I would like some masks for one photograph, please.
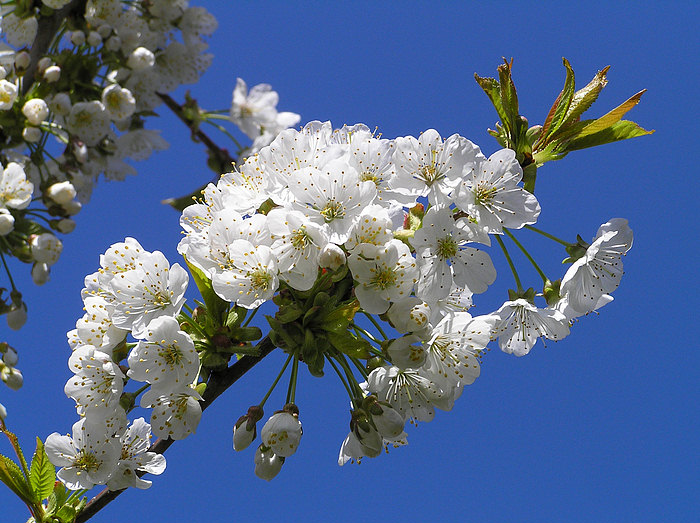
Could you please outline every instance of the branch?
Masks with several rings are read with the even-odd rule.
[[[225,168],[235,163],[235,159],[231,157],[227,150],[220,147],[205,133],[199,127],[195,122],[185,114],[183,107],[177,103],[174,99],[167,94],[156,93],[165,104],[179,119],[189,127],[193,137],[204,143],[211,154]]]
[[[272,351],[275,347],[268,337],[264,337],[257,346],[260,351],[259,356],[244,356],[225,370],[218,372],[212,372],[201,402],[202,412],[219,396]],[[91,500],[77,516],[75,523],[83,523],[88,520],[118,496],[127,489],[112,491],[105,489]],[[170,438],[160,438],[150,447],[148,451],[162,454],[175,442]],[[145,473],[139,471],[138,476],[143,476]]]
[[[23,77],[22,86],[22,95],[26,94],[30,89],[34,81],[39,59],[45,55],[59,28],[65,19],[77,12],[84,12],[86,0],[72,0],[72,1],[49,16],[39,18],[38,25],[37,34],[30,50],[30,64]]]

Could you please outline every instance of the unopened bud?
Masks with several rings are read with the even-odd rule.
[[[68,216],[73,216],[79,213],[82,208],[82,204],[79,201],[73,200],[61,206]]]
[[[48,83],[52,83],[56,82],[60,79],[61,73],[61,68],[56,65],[52,65],[47,68],[44,72],[43,77]]]
[[[69,218],[58,220],[54,229],[64,234],[68,234],[74,231],[77,225],[75,221]]]
[[[272,449],[261,444],[256,451],[254,459],[255,469],[255,475],[260,478],[269,481],[278,475],[284,462],[285,458],[277,455],[272,451]]]
[[[6,343],[3,343],[4,351],[2,356],[2,360],[4,364],[11,367],[15,367],[18,362],[18,354],[16,350],[12,347]]]
[[[338,245],[328,242],[321,252],[319,262],[320,267],[332,270],[336,270],[346,263],[346,257],[344,252]]]
[[[32,236],[30,242],[31,251],[33,259],[37,262],[52,265],[58,260],[62,251],[62,242],[51,233],[42,233],[42,234]]]
[[[80,30],[76,30],[71,33],[70,38],[71,43],[77,46],[83,45],[85,42],[85,34],[84,32]]]
[[[5,236],[14,230],[14,226],[15,220],[14,216],[8,210],[3,208],[4,209],[0,209],[0,236]]]
[[[87,37],[87,42],[91,47],[95,47],[99,46],[102,42],[102,36],[96,31],[90,31]]]
[[[37,70],[40,75],[49,67],[54,64],[52,60],[47,57],[43,57],[37,61]]]
[[[31,61],[31,57],[29,52],[25,51],[19,51],[15,56],[15,68],[20,71],[26,70],[29,66]]]
[[[15,308],[14,308],[8,312],[6,317],[7,323],[9,328],[13,330],[20,330],[27,320],[27,315],[26,306],[23,304]]]
[[[42,136],[41,130],[37,127],[26,127],[23,129],[22,136],[26,143],[36,143],[40,141]]]
[[[39,286],[43,285],[49,281],[50,277],[50,270],[49,266],[45,263],[35,263],[32,268],[31,272],[31,276],[34,283]]]
[[[22,387],[23,383],[23,378],[22,374],[18,369],[11,367],[4,367],[0,373],[0,377],[7,386],[13,390],[18,390]]]
[[[104,39],[104,38],[108,38],[112,32],[112,27],[108,24],[103,24],[98,27],[97,31],[100,36]]]
[[[65,205],[72,201],[76,196],[76,191],[73,185],[70,181],[64,181],[62,182],[54,183],[45,191],[45,195],[61,206]]]
[[[152,67],[155,63],[155,56],[150,50],[144,47],[139,47],[134,49],[127,60],[127,67],[135,71],[140,71]]]

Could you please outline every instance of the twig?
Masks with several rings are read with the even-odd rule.
[[[86,0],[73,0],[60,9],[55,11],[51,16],[39,17],[38,24],[37,34],[30,50],[30,63],[23,77],[22,84],[22,95],[26,94],[30,89],[34,81],[39,59],[46,53],[57,31],[65,19],[77,12],[84,12]]]
[[[220,147],[189,118],[188,118],[183,109],[183,107],[167,94],[156,93],[165,104],[178,118],[190,128],[192,135],[204,144],[210,152],[219,162],[223,166],[227,167],[235,163],[235,159],[224,149]]]
[[[212,372],[201,402],[202,412],[219,396],[272,351],[275,347],[267,336],[258,343],[257,347],[260,351],[259,356],[244,356],[234,364],[223,371],[217,372]],[[91,500],[77,516],[75,523],[83,523],[88,520],[118,496],[127,489],[112,491],[105,489]],[[160,438],[150,447],[148,451],[163,454],[175,441],[169,438]],[[145,474],[139,471],[139,477]]]

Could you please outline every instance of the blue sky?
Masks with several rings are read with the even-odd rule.
[[[466,3],[378,2],[300,4],[201,2],[219,18],[219,29],[210,42],[215,64],[191,93],[208,109],[227,108],[237,75],[252,85],[268,81],[280,94],[279,109],[301,113],[302,121],[330,119],[334,124],[364,122],[389,137],[415,135],[432,126],[445,137],[458,131],[490,154],[499,147],[485,131],[498,117],[472,75],[494,76],[502,56],[513,57],[521,111],[533,123],[541,123],[563,83],[562,55],[572,63],[580,86],[609,64],[609,83],[590,113],[597,117],[645,87],[648,91],[628,117],[657,133],[647,137],[575,153],[540,169],[536,192],[543,209],[538,226],[561,237],[592,239],[599,225],[613,217],[626,217],[635,233],[634,246],[624,261],[626,274],[612,304],[579,322],[563,342],[537,345],[527,357],[517,359],[494,348],[484,359],[481,377],[465,391],[452,412],[439,412],[433,422],[409,428],[409,445],[356,466],[337,467],[337,451],[348,430],[348,402],[340,384],[329,376],[321,381],[305,373],[297,397],[305,432],[299,449],[270,484],[253,476],[253,450],[235,454],[231,447],[231,424],[264,395],[284,358],[275,352],[207,410],[196,434],[167,451],[168,469],[148,491],[128,491],[93,521],[267,521],[279,518],[310,521],[417,521],[438,516],[444,521],[685,521],[696,512],[698,483],[698,345],[692,329],[697,323],[697,225],[698,170],[691,157],[698,110],[697,30],[698,8],[694,3]],[[82,314],[80,296],[83,277],[97,268],[99,255],[111,244],[133,235],[149,250],[161,250],[174,263],[180,234],[177,213],[159,203],[163,198],[184,194],[213,177],[205,167],[203,147],[191,144],[181,125],[164,111],[149,127],[162,129],[171,149],[137,165],[140,174],[121,183],[100,182],[89,205],[84,209],[47,286],[35,288],[21,265],[14,268],[30,307],[28,324],[18,334],[1,325],[2,337],[18,348],[26,385],[19,393],[0,388],[0,399],[9,410],[8,424],[29,448],[34,436],[68,432],[75,418],[73,403],[62,392],[68,374],[65,334]],[[475,314],[490,312],[503,302],[513,281],[501,256],[491,250],[500,275],[494,288],[478,300]],[[518,237],[539,252],[546,273],[563,274],[564,251],[523,231]],[[26,509],[5,490],[0,492],[4,521],[26,521]],[[523,278],[535,286],[538,276],[522,263]],[[285,400],[282,391],[267,404],[270,413]]]

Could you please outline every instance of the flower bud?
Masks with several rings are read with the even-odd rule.
[[[7,415],[7,411],[5,407],[0,402],[0,419],[2,420],[6,419]]]
[[[92,47],[96,47],[100,45],[102,42],[102,36],[96,31],[90,31],[87,37],[87,41],[88,45]]]
[[[233,446],[234,450],[239,451],[243,450],[248,447],[257,436],[256,423],[263,417],[263,410],[258,406],[251,406],[249,409],[247,414],[238,419],[233,430]]]
[[[48,57],[43,57],[37,61],[37,71],[40,75],[49,67],[54,64],[52,60]]]
[[[23,129],[22,136],[26,143],[36,143],[40,141],[42,135],[41,130],[37,127],[26,127]]]
[[[16,350],[12,347],[5,343],[5,350],[2,356],[2,360],[4,364],[10,367],[15,367],[18,362],[18,354]]]
[[[31,57],[29,52],[25,51],[19,51],[15,56],[15,68],[20,71],[26,70],[29,66],[31,61]]]
[[[255,470],[255,475],[260,478],[270,482],[280,471],[285,458],[277,455],[270,449],[261,444],[256,451],[254,458]]]
[[[30,124],[38,126],[48,118],[49,114],[49,110],[48,106],[44,100],[40,98],[35,98],[27,101],[22,108],[22,112]]]
[[[32,268],[31,272],[31,276],[33,281],[36,285],[40,286],[44,284],[49,281],[50,277],[50,270],[49,266],[45,263],[35,263]]]
[[[0,373],[0,377],[10,389],[14,390],[18,390],[22,387],[23,383],[23,378],[22,374],[18,369],[11,367],[4,367]]]
[[[62,182],[54,183],[45,191],[45,195],[51,199],[56,203],[62,206],[73,200],[76,196],[76,190],[70,181],[64,181]]]
[[[45,80],[49,83],[53,83],[57,82],[60,78],[61,74],[61,68],[56,65],[52,65],[47,68],[44,72],[43,76]]]
[[[297,415],[290,414],[291,407],[285,406],[285,411],[278,411],[266,422],[262,429],[261,434],[262,441],[264,446],[270,447],[275,454],[281,457],[288,457],[294,454],[300,442],[302,434],[302,427]]]
[[[14,230],[14,226],[15,220],[14,216],[8,210],[3,208],[4,209],[0,209],[0,236],[5,236]]]
[[[14,308],[7,313],[6,320],[8,325],[10,329],[15,330],[20,330],[25,323],[27,319],[27,314],[26,307],[23,303],[19,306]]]
[[[105,42],[105,48],[110,51],[114,52],[120,50],[122,43],[121,38],[116,35],[111,35]]]
[[[32,257],[36,262],[43,263],[50,265],[54,264],[59,258],[62,251],[62,242],[51,233],[41,233],[43,234],[31,236],[30,244]]]
[[[97,31],[100,36],[104,39],[109,37],[112,32],[112,27],[108,24],[103,24],[98,27]]]
[[[346,263],[346,257],[344,252],[337,244],[329,243],[321,250],[319,262],[320,267],[332,270],[336,270]]]
[[[71,43],[77,46],[83,45],[85,42],[85,34],[84,32],[80,30],[76,30],[71,33],[70,38]]]
[[[78,201],[74,200],[61,205],[61,206],[68,216],[73,216],[79,213],[83,205]]]
[[[68,234],[74,231],[77,225],[75,221],[71,219],[65,218],[67,219],[56,220],[55,230],[56,230],[64,234]],[[53,222],[52,225],[53,227]]]
[[[155,63],[155,56],[150,50],[144,47],[139,47],[134,49],[127,60],[126,66],[135,71],[140,71],[152,67]]]

